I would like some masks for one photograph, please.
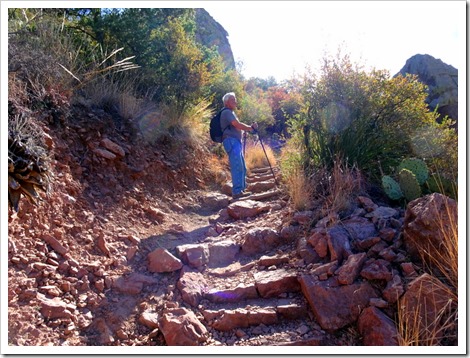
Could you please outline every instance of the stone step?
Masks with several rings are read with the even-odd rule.
[[[273,179],[273,176],[271,172],[269,174],[257,175],[249,176],[246,178],[246,182],[249,184],[260,182]]]
[[[202,309],[201,312],[209,326],[219,331],[228,331],[239,328],[245,328],[262,324],[266,326],[278,324],[286,320],[295,320],[304,318],[308,316],[308,306],[305,299],[301,297],[298,299],[283,299],[247,300],[243,302],[244,306],[230,305],[226,305],[222,308],[213,307]]]
[[[204,295],[209,301],[218,303],[223,302],[235,302],[243,300],[247,298],[265,298],[280,297],[290,293],[300,292],[301,288],[296,271],[283,269],[253,272],[240,272],[231,277],[228,281],[226,277],[211,277],[212,287],[208,287]]]
[[[251,169],[250,172],[252,174],[258,174],[271,173],[271,169],[268,165],[268,167],[256,168]],[[275,167],[272,168],[275,173],[279,171],[279,168]]]

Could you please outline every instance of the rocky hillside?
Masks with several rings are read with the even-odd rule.
[[[405,66],[400,70],[399,74],[405,75],[407,73],[417,75],[420,81],[429,86],[427,102],[432,111],[438,106],[438,112],[443,116],[448,116],[458,122],[458,70],[452,66],[445,63],[441,60],[428,55],[417,54],[406,61]]]
[[[317,220],[313,211],[293,212],[281,187],[277,188],[269,170],[261,168],[250,172],[249,187],[255,194],[243,200],[233,202],[226,194],[230,187],[211,184],[207,164],[199,159],[207,155],[203,148],[193,151],[163,143],[157,147],[145,145],[139,138],[116,129],[112,118],[102,112],[83,108],[74,112],[74,124],[40,125],[51,153],[52,189],[36,206],[25,200],[21,200],[19,212],[9,211],[8,264],[8,343],[12,346],[124,346],[287,346],[397,345],[400,341],[399,317],[412,317],[417,311],[422,313],[426,325],[416,329],[439,333],[424,337],[427,344],[456,345],[456,300],[446,280],[439,280],[425,272],[418,253],[423,242],[439,246],[442,238],[435,236],[439,229],[431,219],[450,208],[448,222],[457,218],[455,202],[438,194],[415,200],[406,210],[373,200],[364,193],[357,193],[349,216],[343,217],[333,212]]]

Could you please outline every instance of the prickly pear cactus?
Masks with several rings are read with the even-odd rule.
[[[407,169],[405,168],[400,170],[399,175],[399,184],[405,198],[409,201],[411,201],[421,196],[421,188],[415,174]]]
[[[399,172],[403,169],[407,169],[411,171],[416,177],[418,181],[419,185],[423,185],[425,183],[429,176],[429,172],[426,164],[423,160],[416,158],[409,158],[403,160],[398,167],[398,172]]]
[[[457,183],[436,174],[431,174],[426,183],[426,187],[431,193],[435,192],[443,194],[455,199],[457,198]]]
[[[385,192],[389,197],[389,198],[393,200],[397,200],[402,199],[403,195],[402,191],[398,182],[391,177],[389,176],[383,176],[382,179],[382,185]]]

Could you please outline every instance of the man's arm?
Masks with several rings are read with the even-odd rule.
[[[257,123],[253,123],[253,125],[251,126],[241,122],[236,119],[234,119],[231,123],[231,125],[235,128],[239,130],[250,131],[256,130],[257,127]]]

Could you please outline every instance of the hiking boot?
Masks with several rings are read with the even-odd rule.
[[[242,193],[234,194],[232,196],[233,199],[237,199],[249,196],[253,193],[251,192],[240,192]]]

